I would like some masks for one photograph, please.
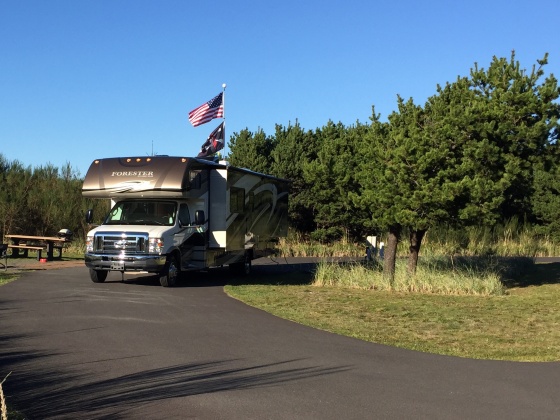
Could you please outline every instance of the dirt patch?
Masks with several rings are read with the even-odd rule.
[[[0,271],[13,272],[35,270],[44,270],[68,268],[74,267],[85,266],[83,259],[75,258],[68,258],[56,259],[52,261],[42,262],[38,261],[34,258],[12,258],[8,255],[7,268],[3,267],[6,261],[2,258],[0,261]]]

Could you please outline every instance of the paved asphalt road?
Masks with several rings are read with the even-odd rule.
[[[12,372],[4,384],[7,396],[32,419],[58,418],[65,419],[380,419],[560,419],[560,363],[521,363],[472,360],[432,355],[369,343],[316,330],[274,317],[228,297],[223,292],[223,279],[229,274],[219,271],[199,274],[194,283],[181,287],[163,289],[153,277],[126,276],[133,280],[121,283],[119,274],[111,273],[104,284],[92,284],[85,267],[27,273],[21,279],[0,287],[0,379]],[[256,276],[267,276],[267,267],[256,266]],[[304,267],[292,265],[280,268],[287,271]]]

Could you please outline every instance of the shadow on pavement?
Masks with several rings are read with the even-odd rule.
[[[28,418],[58,417],[88,419],[109,416],[113,419],[124,417],[129,408],[138,404],[174,398],[233,390],[259,388],[339,373],[352,368],[347,366],[326,367],[316,366],[301,366],[304,360],[288,360],[276,363],[238,367],[243,361],[229,360],[177,365],[143,371],[113,378],[100,380],[90,375],[73,373],[71,367],[62,367],[58,369],[40,368],[40,362],[21,370],[4,384],[5,390],[15,408],[19,408]]]
[[[235,285],[251,284],[256,285],[303,285],[310,284],[313,280],[313,276],[320,259],[316,258],[279,258],[275,259],[263,258],[253,261],[252,272],[249,276],[242,276],[233,272],[226,267],[211,268],[207,270],[186,272],[182,273],[181,278],[175,287],[222,287],[228,284]],[[502,281],[507,288],[535,286],[560,283],[560,262],[547,262],[535,264],[533,258],[511,258],[512,263],[504,263],[500,273]],[[125,283],[132,285],[161,287],[158,275],[135,275],[125,274]],[[483,275],[486,269],[484,265],[479,262],[480,258],[457,258],[456,261],[472,271],[480,270]],[[432,262],[432,266],[442,271],[446,270],[450,271],[454,269],[447,262],[439,267]],[[354,259],[340,259],[335,262],[342,264],[361,262]],[[114,277],[107,280],[107,283],[121,282]]]
[[[239,285],[243,284],[264,285],[302,285],[311,283],[317,263],[305,258],[302,262],[291,262],[281,259],[276,260],[262,259],[255,262],[252,267],[252,273],[248,276],[242,276],[232,271],[227,267],[221,267],[200,271],[184,272],[175,287],[222,287],[228,284]],[[131,285],[161,287],[158,276],[149,274],[137,275],[125,274],[125,283]],[[121,281],[115,277],[109,279],[104,283],[117,283]]]

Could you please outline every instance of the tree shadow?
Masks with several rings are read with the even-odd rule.
[[[342,372],[350,370],[349,366],[324,367],[318,366],[300,366],[305,361],[300,359],[240,367],[240,360],[225,360],[177,365],[137,372],[108,379],[96,379],[93,375],[83,372],[71,371],[70,367],[55,369],[28,366],[4,384],[5,391],[14,407],[21,410],[27,418],[78,418],[82,419],[105,418],[119,419],[125,416],[126,411],[141,404],[169,399],[234,390],[243,390],[274,386]]]
[[[11,343],[28,339],[30,335],[16,334],[0,334],[0,382],[4,377],[10,373],[7,367],[17,364],[24,364],[41,357],[45,357],[45,354],[38,351],[23,350],[9,345]]]
[[[65,362],[67,356],[64,352],[31,350],[28,343],[37,334],[23,334],[0,330],[0,381],[10,374],[2,386],[11,406],[24,414],[26,418],[78,418],[82,419],[105,418],[117,419],[128,417],[127,411],[150,402],[233,390],[242,390],[275,386],[338,373],[350,370],[352,366],[318,366],[307,359],[289,359],[266,363],[252,363],[248,359],[212,360],[159,367],[113,377],[110,371],[92,372],[88,361],[72,365]],[[9,312],[12,316],[18,308],[17,302],[0,299],[0,317]],[[103,362],[117,363],[124,357],[116,357]],[[136,354],[125,358],[146,357],[150,355]]]
[[[549,284],[560,284],[560,262],[552,262],[548,263],[534,264],[531,269],[521,273],[513,278],[504,280],[504,284],[509,288],[520,287],[539,286]]]
[[[485,256],[457,257],[453,259],[445,257],[430,259],[428,264],[430,268],[439,271],[461,271],[471,273],[482,276],[492,273],[498,274],[501,282],[507,288],[535,286],[546,284],[555,284],[560,282],[560,263],[554,263],[538,264],[535,258],[527,257],[502,257],[491,255]]]
[[[234,285],[304,285],[312,283],[315,271],[318,263],[314,262],[291,263],[285,262],[276,262],[278,263],[263,265],[253,265],[252,272],[249,276],[243,276],[230,274],[227,279],[227,284]]]

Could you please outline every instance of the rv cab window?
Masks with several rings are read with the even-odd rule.
[[[175,224],[176,206],[176,202],[153,200],[134,200],[126,201],[127,200],[116,203],[104,223],[107,224],[120,225],[118,224],[155,225],[172,226]]]

